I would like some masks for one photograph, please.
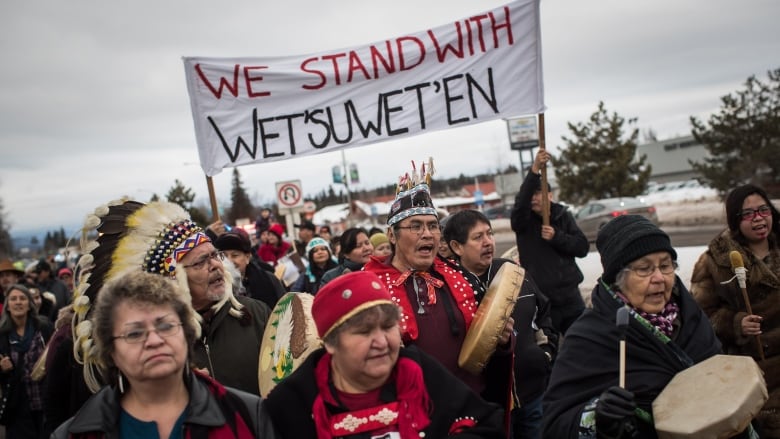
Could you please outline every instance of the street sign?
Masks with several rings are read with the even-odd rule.
[[[482,191],[480,190],[476,190],[473,195],[474,195],[475,202],[476,206],[480,207],[484,205],[484,195]]]
[[[523,117],[506,120],[509,134],[510,145],[510,149],[515,150],[520,150],[533,149],[539,145],[539,132],[538,134],[536,115],[532,116]]]
[[[316,204],[312,201],[305,201],[303,204],[303,212],[308,213],[312,213],[316,212]]]
[[[276,184],[276,189],[277,201],[280,209],[290,209],[302,207],[304,203],[303,198],[301,182],[299,179],[294,181],[278,182]]]

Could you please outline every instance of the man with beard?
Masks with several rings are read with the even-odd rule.
[[[272,266],[253,256],[250,237],[244,229],[237,227],[232,230],[220,235],[214,241],[215,246],[230,260],[240,272],[242,285],[247,296],[263,302],[272,310],[277,302],[286,292],[281,282],[275,277]],[[238,291],[239,288],[235,288],[234,293]]]
[[[400,324],[404,345],[414,345],[435,358],[448,370],[489,401],[505,406],[509,379],[508,374],[492,373],[490,365],[479,375],[474,375],[458,366],[459,353],[478,306],[473,289],[459,270],[447,265],[437,254],[441,231],[436,210],[433,205],[426,182],[431,178],[423,166],[421,172],[399,182],[399,191],[388,215],[388,237],[393,247],[393,254],[383,259],[372,256],[363,269],[376,273],[385,284],[394,300],[402,309]],[[497,354],[505,367],[511,362],[512,344],[512,322],[505,327],[500,339]],[[432,171],[432,165],[429,161],[428,169]],[[508,365],[504,370],[509,371]]]
[[[90,225],[100,233],[96,241],[90,241],[83,244],[85,256],[79,262],[78,272],[82,274],[75,296],[76,324],[88,327],[89,307],[80,307],[82,303],[93,303],[103,284],[128,272],[139,269],[164,276],[178,283],[199,315],[202,333],[190,351],[192,364],[225,385],[259,395],[258,374],[258,360],[261,341],[270,310],[264,303],[251,298],[233,294],[233,278],[226,266],[226,257],[213,244],[202,228],[190,220],[188,213],[179,205],[166,202],[152,202],[146,205],[135,202],[121,200],[99,208],[87,220],[85,231]],[[77,346],[85,346],[83,338],[90,333],[77,326],[75,333],[81,339],[74,341]],[[90,375],[92,368],[86,368],[85,377],[92,388],[96,382]],[[80,351],[86,364],[92,364],[89,351]]]

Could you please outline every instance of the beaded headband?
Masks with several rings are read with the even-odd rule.
[[[396,197],[390,209],[388,216],[387,224],[391,226],[399,222],[408,217],[418,215],[438,215],[430,196],[430,187],[431,179],[434,173],[433,161],[430,157],[427,164],[423,163],[418,174],[414,161],[412,161],[412,170],[411,174],[407,173],[399,178]]]

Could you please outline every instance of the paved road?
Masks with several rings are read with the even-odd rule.
[[[725,226],[717,225],[703,225],[699,226],[684,226],[662,227],[670,236],[673,247],[684,247],[708,245],[709,243]],[[510,228],[508,220],[499,220],[492,221],[494,229],[496,232],[496,250],[495,254],[499,256],[515,245],[514,235]],[[596,251],[595,244],[591,244],[591,251]]]

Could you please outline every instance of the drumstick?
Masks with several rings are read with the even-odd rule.
[[[625,388],[625,372],[626,336],[626,332],[629,322],[629,310],[624,306],[618,309],[616,315],[616,324],[620,332],[620,339],[619,346],[620,350],[619,379],[619,385],[621,388]]]
[[[744,302],[745,302],[746,310],[749,315],[753,315],[752,309],[746,287],[746,271],[742,257],[738,251],[734,250],[729,253],[731,265],[736,275],[742,294]],[[755,335],[761,360],[765,359],[763,348],[760,336],[760,333]]]

